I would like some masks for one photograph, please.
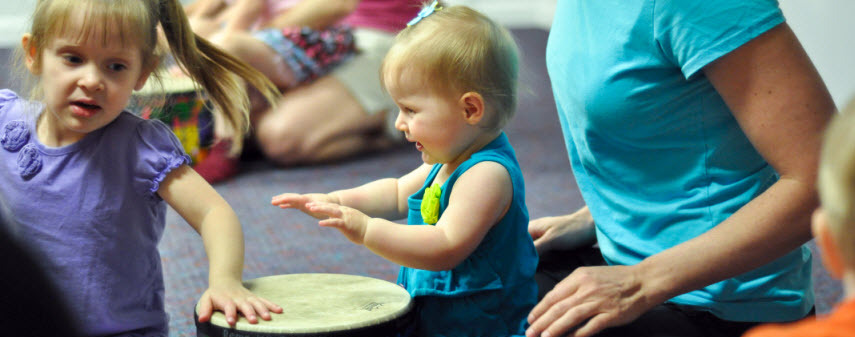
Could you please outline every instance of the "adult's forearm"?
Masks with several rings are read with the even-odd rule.
[[[233,5],[235,6],[231,12],[232,18],[226,21],[225,31],[243,31],[251,29],[265,8],[265,5],[263,1],[255,0],[241,0]]]
[[[813,183],[794,179],[782,178],[767,190],[717,226],[702,235],[646,259],[634,267],[643,281],[645,291],[657,302],[663,302],[670,298],[758,268],[786,254],[810,239],[810,215],[819,203]]]
[[[290,9],[280,14],[265,25],[269,27],[278,28],[308,26],[314,28],[323,28],[335,23],[347,16],[355,9],[360,0],[303,0]]]

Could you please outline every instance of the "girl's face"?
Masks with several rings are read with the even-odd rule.
[[[110,123],[123,111],[134,89],[141,89],[151,71],[143,65],[142,53],[137,43],[122,41],[120,32],[110,31],[105,34],[97,29],[91,29],[89,34],[81,36],[78,32],[63,32],[46,43],[41,55],[34,55],[32,50],[27,48],[29,43],[27,35],[23,40],[25,50],[29,50],[26,64],[34,74],[40,76],[46,110],[39,122],[39,130],[49,130],[48,139],[42,139],[48,145],[60,146],[70,144],[81,139],[88,133],[103,127]],[[82,15],[73,15],[71,27],[85,27]],[[41,57],[40,68],[34,70],[33,63],[34,57]],[[105,24],[102,29],[110,29]],[[40,138],[45,135],[39,131]]]
[[[408,141],[415,143],[416,147],[422,154],[422,160],[427,164],[463,162],[460,157],[470,146],[479,133],[477,127],[467,122],[465,108],[458,96],[451,94],[441,94],[434,90],[426,89],[420,81],[414,81],[412,77],[408,77],[406,69],[403,74],[395,81],[387,81],[387,90],[400,109],[395,124],[396,128],[404,133]]]

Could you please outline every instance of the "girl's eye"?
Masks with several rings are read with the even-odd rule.
[[[82,58],[75,55],[67,54],[62,56],[65,61],[72,64],[78,64],[82,62]]]
[[[127,66],[123,65],[125,64],[117,63],[113,63],[108,66],[110,70],[115,71],[121,71],[127,69]]]

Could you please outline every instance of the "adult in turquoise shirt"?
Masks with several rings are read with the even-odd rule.
[[[809,214],[818,205],[814,182],[822,132],[835,108],[827,89],[773,0],[559,0],[547,45],[547,64],[571,165],[586,206],[573,214],[533,220],[529,229],[539,250],[543,268],[552,261],[566,261],[565,274],[548,273],[558,285],[538,284],[548,292],[530,314],[528,336],[557,336],[573,330],[573,336],[608,335],[661,336],[737,336],[756,322],[787,321],[802,318],[813,309],[813,296],[810,278],[810,252],[803,244],[810,239]],[[576,256],[566,254],[568,249],[587,246],[596,239],[604,265],[574,269]],[[562,249],[563,259],[549,255]]]

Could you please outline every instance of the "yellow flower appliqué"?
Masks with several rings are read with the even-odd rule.
[[[426,189],[421,203],[420,210],[424,223],[432,225],[437,223],[438,221],[439,208],[441,192],[441,186],[435,182],[433,185]]]

